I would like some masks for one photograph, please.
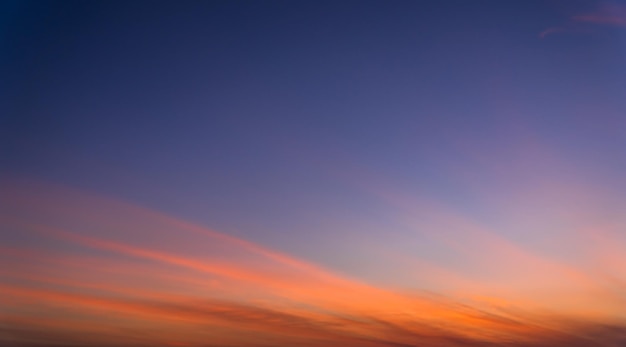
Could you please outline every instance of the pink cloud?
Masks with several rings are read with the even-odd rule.
[[[17,266],[0,270],[0,310],[5,332],[14,338],[4,344],[22,346],[49,343],[80,346],[94,345],[89,336],[98,336],[100,346],[169,345],[206,346],[206,341],[222,346],[261,346],[255,341],[274,346],[417,346],[524,346],[531,347],[576,345],[586,341],[602,347],[616,344],[616,334],[597,337],[606,319],[586,319],[563,314],[547,315],[527,304],[521,310],[519,303],[490,293],[472,293],[473,301],[462,300],[461,296],[430,295],[420,292],[398,292],[341,275],[304,260],[262,246],[135,206],[84,194],[38,188],[26,194],[14,183],[10,199],[0,200],[7,208],[0,217],[0,227],[32,236],[41,242],[26,248],[15,245],[0,246],[0,259]],[[495,267],[507,266],[521,276],[526,265],[557,280],[586,281],[573,270],[528,251],[454,212],[437,206],[428,210],[438,240],[483,265],[488,262],[487,254],[497,255]],[[456,273],[435,264],[421,263],[420,272],[429,277],[458,279]],[[384,196],[404,210],[414,211],[410,198],[389,192]],[[202,237],[209,248],[203,255],[187,251],[185,242],[198,243],[194,235]],[[151,236],[163,234],[167,231],[181,238],[177,244],[150,242]],[[446,229],[463,230],[472,242],[455,239]],[[469,282],[476,282],[476,292],[493,287],[470,275]],[[112,233],[91,231],[106,227],[124,232]],[[136,345],[123,340],[136,337]],[[142,237],[129,237],[132,232]],[[428,204],[418,204],[425,210]]]
[[[593,29],[588,26],[590,25],[601,26],[618,27],[622,28],[626,27],[626,6],[619,4],[605,2],[594,11],[571,16],[566,24],[562,26],[552,27],[545,30],[538,35],[542,39],[548,36],[554,34],[576,32],[589,32]]]

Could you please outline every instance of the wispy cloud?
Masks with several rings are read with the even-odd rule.
[[[1,186],[11,199],[3,198],[0,227],[18,233],[30,241],[3,236],[0,261],[11,266],[0,270],[1,343],[17,346],[71,345],[78,346],[147,346],[151,345],[188,346],[318,346],[339,345],[380,347],[391,346],[566,346],[588,344],[606,347],[622,341],[626,325],[609,313],[604,316],[572,316],[566,312],[538,310],[541,305],[525,305],[505,296],[494,298],[493,293],[502,289],[463,273],[459,275],[475,283],[472,295],[485,291],[485,299],[467,300],[467,295],[447,295],[397,291],[358,280],[284,253],[129,204],[60,188],[11,182]],[[595,282],[581,271],[538,256],[458,216],[439,208],[430,210],[430,223],[441,228],[440,241],[486,265],[483,251],[497,254],[502,266],[529,264],[536,271],[583,286]],[[471,244],[446,236],[445,228],[461,230],[473,240]],[[399,201],[398,208],[411,209],[409,200],[387,192],[386,198]],[[601,252],[611,234],[607,232],[605,238],[596,242],[590,252]],[[615,257],[605,260],[613,266],[623,261],[617,250],[611,250]],[[177,240],[170,239],[166,235],[176,235]]]
[[[566,24],[549,28],[540,33],[540,38],[544,38],[553,34],[573,32],[589,32],[593,30],[593,26],[626,27],[626,5],[612,2],[602,2],[595,11],[571,16],[568,20]]]

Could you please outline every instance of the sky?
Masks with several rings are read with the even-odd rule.
[[[291,346],[415,347],[477,347],[620,346],[626,343],[626,59],[626,2],[593,0],[282,1],[44,1],[10,0],[0,5],[0,344],[13,347],[90,346],[286,347]]]

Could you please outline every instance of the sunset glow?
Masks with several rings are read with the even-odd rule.
[[[7,73],[0,85],[0,102],[8,106],[0,119],[0,347],[70,346],[307,347],[616,347],[626,345],[626,3],[619,1],[249,1],[45,1],[7,1],[0,16],[1,63]]]

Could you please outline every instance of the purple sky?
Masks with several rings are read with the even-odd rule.
[[[290,256],[366,283],[406,291],[457,295],[459,291],[507,300],[546,304],[550,309],[581,312],[595,305],[593,290],[569,283],[621,283],[616,295],[624,300],[626,272],[609,270],[626,260],[608,245],[625,245],[626,182],[626,3],[617,1],[442,1],[100,1],[6,1],[0,10],[0,106],[0,176],[6,189],[0,242],[8,249],[44,249],[50,252],[78,252],[83,256],[120,251],[115,261],[138,254],[101,244],[92,250],[28,233],[24,224],[11,224],[11,218],[75,231],[86,236],[172,252],[191,258],[212,256],[229,249],[228,261],[247,259],[249,248],[221,248],[164,225],[160,218],[172,218]],[[568,268],[595,275],[577,282]],[[596,250],[588,238],[605,240]],[[153,210],[159,217],[131,211]],[[615,311],[598,309],[614,318]]]

